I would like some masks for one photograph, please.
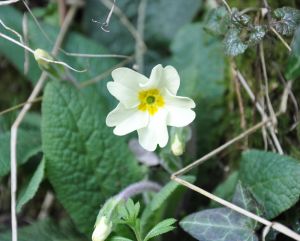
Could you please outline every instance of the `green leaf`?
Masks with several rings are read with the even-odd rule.
[[[248,44],[242,41],[242,40],[240,37],[240,30],[236,28],[231,28],[227,33],[224,40],[225,50],[225,52],[227,55],[236,56],[245,52],[248,47]]]
[[[211,10],[209,12],[206,16],[205,21],[205,30],[213,34],[220,35],[225,35],[229,27],[230,23],[230,16],[226,8],[227,7],[222,6]]]
[[[144,239],[144,241],[147,241],[155,237],[159,236],[163,234],[171,231],[175,229],[175,228],[176,227],[172,226],[176,221],[176,219],[170,218],[162,221],[153,227],[149,232]]]
[[[217,187],[214,191],[213,194],[215,194],[217,196],[226,200],[231,200],[233,196],[239,179],[239,175],[238,171],[235,171],[229,175],[225,181],[218,186]],[[211,207],[216,207],[220,206],[219,204],[213,201],[211,201]]]
[[[230,209],[226,208],[217,208],[215,209],[210,209],[206,210],[190,215],[185,218],[180,222],[180,226],[188,233],[196,239],[200,241],[242,241],[258,241],[258,239],[251,227],[248,227],[249,218],[246,217]]]
[[[86,239],[76,231],[70,221],[63,221],[57,224],[57,221],[49,220],[43,220],[24,227],[18,227],[18,241],[31,241],[35,240],[42,241],[86,241]],[[0,234],[0,241],[11,241],[11,232],[10,230]]]
[[[176,67],[180,75],[181,81],[181,87],[179,91],[180,95],[192,97],[197,102],[196,111],[196,118],[194,122],[196,132],[192,134],[197,136],[198,156],[206,153],[217,145],[219,132],[215,126],[219,124],[223,111],[224,102],[226,64],[222,41],[208,33],[203,29],[204,25],[198,23],[186,25],[179,31],[171,45],[172,54],[171,64]]]
[[[41,141],[40,132],[35,130],[28,130],[18,129],[17,154],[17,161],[19,166],[27,162],[30,158],[36,154],[41,151]],[[6,175],[10,172],[10,132],[0,133],[0,178]]]
[[[24,204],[25,204],[32,199],[38,190],[39,187],[43,179],[44,175],[45,163],[45,159],[43,158],[34,174],[33,175],[24,192],[22,193],[21,194],[17,202],[17,212],[20,212]]]
[[[299,200],[300,190],[300,162],[290,157],[269,152],[253,150],[243,152],[240,170],[240,176],[241,180],[250,190],[253,194],[255,198],[264,208],[267,219],[272,219],[295,204]]]
[[[182,0],[158,0],[154,1],[148,1],[146,20],[145,27],[146,31],[145,32],[146,40],[153,44],[153,41],[158,42],[164,42],[168,43],[174,38],[179,29],[188,23],[192,21],[194,17],[202,5],[203,0],[188,0],[190,1]]]
[[[300,28],[298,28],[295,33],[293,40],[291,44],[292,51],[290,56],[289,57],[285,72],[285,75],[288,80],[292,80],[297,79],[300,75],[300,32]]]
[[[65,83],[59,82],[52,82],[47,85],[44,95],[42,109],[42,132],[43,148],[46,159],[47,175],[55,190],[58,198],[69,213],[81,231],[89,234],[92,230],[100,205],[107,199],[131,183],[141,179],[143,173],[137,162],[129,150],[124,138],[114,136],[111,129],[105,126],[105,116],[98,105],[90,95],[86,95],[75,88]]]
[[[274,14],[276,18],[276,19],[273,20],[272,25],[278,33],[289,36],[293,34],[297,27],[300,23],[300,10],[289,7],[283,7],[275,10],[274,9]]]

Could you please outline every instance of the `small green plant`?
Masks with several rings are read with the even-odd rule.
[[[136,240],[139,241],[147,241],[152,239],[153,238],[174,230],[176,228],[172,225],[176,222],[176,220],[172,218],[166,219],[160,222],[153,227],[147,234],[143,234],[141,226],[140,217],[139,219],[140,206],[139,202],[135,203],[134,203],[132,199],[129,199],[125,202],[121,202],[118,208],[118,213],[119,221],[116,221],[120,224],[123,224],[127,226],[131,229],[134,234]],[[114,240],[130,240],[132,239],[117,237],[115,237],[111,239]]]

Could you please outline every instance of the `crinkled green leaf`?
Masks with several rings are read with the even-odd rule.
[[[45,167],[45,159],[43,158],[33,175],[24,192],[20,194],[20,195],[17,202],[17,212],[20,212],[22,207],[29,201],[34,197],[44,177]]]
[[[17,151],[17,161],[19,165],[26,163],[31,157],[35,155],[41,151],[41,141],[40,132],[35,130],[25,130],[19,128],[18,132]],[[6,175],[10,172],[10,138],[11,136],[9,132],[4,133],[0,133],[0,178]]]
[[[247,42],[250,45],[255,45],[262,41],[264,37],[266,34],[266,28],[264,26],[258,25],[256,26],[254,26],[251,30],[249,34],[249,38]]]
[[[220,35],[225,35],[229,27],[230,23],[230,16],[226,8],[226,7],[223,6],[221,7],[210,10],[205,19],[205,30],[206,30],[213,34]]]
[[[196,239],[200,241],[253,241],[259,241],[255,233],[251,227],[248,227],[249,218],[246,217],[230,209],[226,208],[217,208],[215,209],[210,209],[198,212],[190,215],[186,217],[180,222],[180,226],[188,233]]]
[[[131,183],[142,179],[142,171],[134,157],[129,150],[124,138],[113,135],[112,130],[105,126],[105,116],[101,109],[91,96],[85,94],[72,86],[62,82],[52,82],[47,85],[44,95],[42,109],[42,131],[43,149],[47,162],[47,175],[54,188],[58,198],[75,222],[81,231],[87,233],[91,233],[100,206],[107,199]]]
[[[263,206],[268,219],[272,219],[295,204],[299,200],[300,192],[300,162],[288,156],[262,151],[252,150],[243,153],[240,170],[240,176],[241,180],[250,190],[253,194],[256,200]]]
[[[148,233],[144,239],[144,241],[147,241],[155,237],[159,236],[163,234],[171,231],[175,229],[175,228],[176,227],[172,226],[176,221],[176,219],[170,218],[162,221],[155,225]]]
[[[283,7],[275,10],[274,9],[274,14],[276,18],[277,19],[273,20],[272,25],[275,29],[278,32],[283,35],[287,35],[288,36],[293,34],[297,27],[300,23],[300,10],[289,7]]]
[[[227,33],[224,40],[225,50],[225,52],[227,55],[236,56],[245,52],[248,47],[248,44],[242,41],[242,40],[240,37],[240,30],[236,28],[231,28]]]

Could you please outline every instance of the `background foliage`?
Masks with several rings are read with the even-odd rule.
[[[140,161],[128,145],[129,139],[136,138],[135,134],[122,138],[114,136],[111,129],[105,126],[105,117],[116,103],[107,92],[106,83],[110,78],[111,69],[124,61],[116,58],[88,58],[68,56],[62,50],[57,58],[79,69],[88,69],[85,73],[69,72],[80,87],[66,81],[48,79],[42,94],[42,103],[35,103],[19,128],[17,152],[18,162],[18,200],[19,240],[57,240],[90,240],[97,214],[106,201],[132,183],[146,179],[159,183],[163,188],[157,194],[149,193],[136,197],[133,201],[140,203],[139,215],[141,232],[145,234],[166,218],[175,218],[180,224],[173,224],[173,219],[165,223],[178,227],[170,233],[156,239],[235,241],[260,240],[263,227],[249,218],[223,207],[169,180],[170,174],[229,140],[261,120],[259,113],[245,91],[235,81],[234,69],[238,69],[245,77],[257,100],[261,100],[264,95],[264,82],[260,51],[263,47],[268,77],[269,97],[275,110],[279,110],[282,94],[289,80],[292,86],[286,112],[278,118],[277,135],[284,151],[284,155],[275,154],[273,144],[265,145],[261,130],[230,147],[200,167],[192,170],[186,179],[247,210],[273,221],[280,222],[300,233],[300,208],[299,204],[300,188],[300,134],[298,105],[299,101],[300,53],[300,3],[295,0],[269,0],[270,15],[263,18],[260,14],[265,1],[247,0],[228,0],[232,15],[220,1],[210,0],[155,0],[146,2],[144,41],[148,48],[144,54],[145,75],[148,76],[153,66],[159,63],[176,66],[181,78],[180,94],[193,98],[196,103],[196,119],[190,127],[191,139],[186,143],[186,152],[179,157],[173,155],[170,144],[164,149],[155,152],[161,163],[151,167]],[[65,51],[76,53],[135,55],[136,40],[117,15],[112,15],[108,33],[101,30],[101,25],[91,20],[104,21],[109,10],[101,0],[87,0],[77,13],[62,47]],[[30,55],[29,72],[24,75],[24,50],[0,37],[0,111],[25,101],[42,72],[34,59]],[[0,240],[10,240],[10,148],[10,128],[20,110],[16,109],[0,116]],[[29,5],[49,39],[46,38],[28,13],[28,44],[32,49],[41,48],[50,52],[60,28],[60,5],[55,1],[31,1]],[[9,27],[21,33],[24,6],[21,1],[13,6],[0,6],[0,19]],[[140,0],[117,1],[117,6],[133,26],[137,26]],[[110,238],[115,235],[135,239],[129,229],[117,226]],[[266,240],[288,240],[285,236],[271,230]],[[290,54],[271,29],[275,29],[293,49]],[[124,64],[132,68],[136,61],[132,57]],[[1,26],[0,31],[10,36],[15,37]],[[44,209],[50,195],[50,205]],[[100,75],[98,82],[92,79]]]

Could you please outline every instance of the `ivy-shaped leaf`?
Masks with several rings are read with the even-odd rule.
[[[219,241],[258,241],[257,237],[251,228],[248,227],[249,218],[245,218],[245,216],[241,215],[230,209],[226,208],[217,208],[215,209],[210,209],[206,210],[190,215],[185,218],[180,222],[180,226],[187,232],[196,239],[200,241],[212,241],[210,240]]]
[[[192,214],[183,219],[180,223],[180,226],[187,232],[199,241],[241,241],[239,240],[248,241],[259,241],[254,231],[258,226],[255,221],[228,208],[216,208],[214,209],[209,209]],[[260,207],[251,194],[240,182],[236,188],[235,194],[232,202],[238,206],[249,211],[255,212],[256,214],[260,214]]]
[[[276,31],[283,35],[285,35],[289,36],[293,34],[297,27],[300,23],[300,10],[289,7],[284,7],[274,10],[274,14],[276,19],[273,20],[271,25],[275,28]]]

